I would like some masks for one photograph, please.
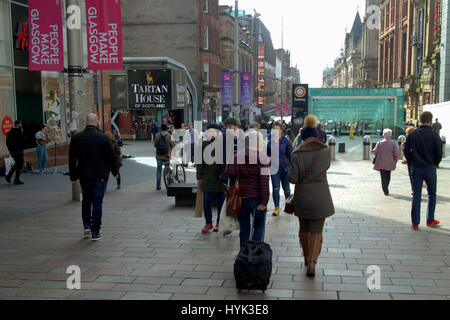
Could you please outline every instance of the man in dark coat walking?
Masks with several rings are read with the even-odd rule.
[[[23,168],[24,162],[24,158],[25,138],[22,127],[22,123],[20,120],[16,120],[14,124],[14,128],[10,130],[7,136],[6,140],[6,144],[9,151],[15,163],[13,167],[5,178],[8,183],[11,183],[11,178],[15,171],[15,176],[14,185],[18,185],[25,184],[20,180],[20,176]]]
[[[73,136],[71,141],[69,155],[69,170],[70,178],[73,184],[80,180],[83,195],[82,208],[82,216],[84,228],[84,236],[88,238],[91,234],[93,242],[99,240],[104,236],[100,233],[102,214],[102,204],[110,171],[117,180],[118,176],[118,169],[111,142],[107,135],[101,132],[98,128],[98,119],[96,115],[92,113],[86,116],[86,127],[84,131]]]

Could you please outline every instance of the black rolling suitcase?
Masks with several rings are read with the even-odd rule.
[[[236,287],[239,291],[243,289],[250,290],[261,290],[264,292],[267,288],[269,284],[272,271],[272,251],[269,245],[263,242],[247,241],[239,253],[234,264],[234,274],[236,283]],[[252,234],[253,232],[253,222],[252,224]],[[251,234],[250,239],[253,238]]]

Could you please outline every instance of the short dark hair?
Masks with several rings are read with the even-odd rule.
[[[18,127],[17,126],[23,123],[22,122],[21,120],[15,120],[14,125],[14,126]]]
[[[220,129],[219,125],[218,125],[214,123],[211,124],[207,126],[207,130],[212,129],[220,130]]]
[[[432,122],[433,117],[432,113],[428,111],[424,111],[420,116],[420,120],[419,118],[421,124],[424,124]]]
[[[168,129],[168,128],[167,124],[164,124],[164,122],[161,126],[161,130],[163,131],[167,131]]]

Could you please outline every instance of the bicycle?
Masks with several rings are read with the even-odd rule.
[[[173,159],[169,158],[168,162],[164,165],[163,175],[164,179],[164,183],[166,188],[170,185],[176,182],[177,183],[186,183],[186,176],[184,167],[182,163],[182,159],[180,158]]]

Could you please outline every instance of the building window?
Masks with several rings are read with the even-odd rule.
[[[403,1],[402,12],[402,17],[404,20],[407,16],[408,12],[407,13],[408,9],[408,0],[401,0]]]
[[[385,30],[388,30],[389,29],[390,11],[389,6],[387,5],[384,10],[385,14]]]
[[[384,57],[384,81],[386,82],[388,79],[388,47],[388,43],[386,40],[384,43],[384,52],[385,50]]]
[[[203,0],[203,11],[204,13],[208,13],[209,11],[209,0]]]
[[[210,81],[209,76],[209,65],[208,63],[204,63],[204,83],[205,85],[209,85]]]
[[[208,26],[204,26],[204,49],[209,49],[209,33]]]
[[[383,13],[385,11],[382,11],[380,15],[381,16],[380,27],[380,32],[383,33],[385,28],[385,17]]]
[[[395,1],[397,0],[391,0],[390,5],[390,25],[392,26],[394,25],[394,21],[395,15],[394,16],[395,5]]]
[[[401,75],[403,78],[406,74],[406,65],[407,53],[406,55],[407,49],[407,34],[405,31],[402,35],[402,60],[401,71]]]
[[[423,39],[424,19],[424,8],[419,6],[418,10],[418,14],[417,33],[417,40],[416,38],[417,46],[417,53],[416,74],[421,74],[422,72],[423,49]]]
[[[389,59],[389,77],[390,81],[394,81],[393,68],[394,46],[394,39],[391,39],[389,45],[390,52]]]

